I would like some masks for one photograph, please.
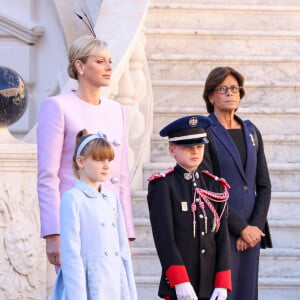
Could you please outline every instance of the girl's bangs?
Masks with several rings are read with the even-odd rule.
[[[110,161],[114,159],[114,151],[112,146],[106,141],[102,139],[98,139],[91,142],[94,142],[91,148],[90,154],[91,156],[94,160],[104,160],[108,159]]]

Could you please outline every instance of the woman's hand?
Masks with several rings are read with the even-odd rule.
[[[49,262],[54,265],[59,266],[61,265],[60,243],[60,235],[56,234],[54,235],[50,235],[45,237],[46,241],[46,251]]]
[[[245,251],[248,247],[249,249],[249,246],[242,237],[238,237],[237,241],[236,242],[236,250],[239,251]]]
[[[265,235],[257,226],[253,226],[249,225],[247,227],[242,230],[240,235],[249,246],[252,247],[256,246],[256,244],[260,242],[262,237],[266,236]]]

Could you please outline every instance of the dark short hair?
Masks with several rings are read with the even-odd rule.
[[[215,67],[209,74],[205,82],[204,90],[203,94],[203,98],[206,104],[207,112],[211,114],[214,110],[213,106],[209,100],[209,96],[213,93],[219,84],[223,82],[226,78],[226,77],[230,75],[232,76],[237,80],[238,84],[241,88],[239,92],[240,94],[240,99],[244,98],[245,92],[245,91],[243,87],[244,81],[244,77],[239,72],[234,69],[230,67]]]

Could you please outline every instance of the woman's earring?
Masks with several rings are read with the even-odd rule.
[[[80,71],[79,74],[82,75],[85,73],[82,71]]]

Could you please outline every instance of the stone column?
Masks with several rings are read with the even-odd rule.
[[[40,237],[40,226],[36,187],[37,179],[37,171],[36,148],[36,144],[14,143],[9,144],[0,144],[0,300],[20,299],[27,300],[44,300],[47,298],[46,259],[44,242]]]

